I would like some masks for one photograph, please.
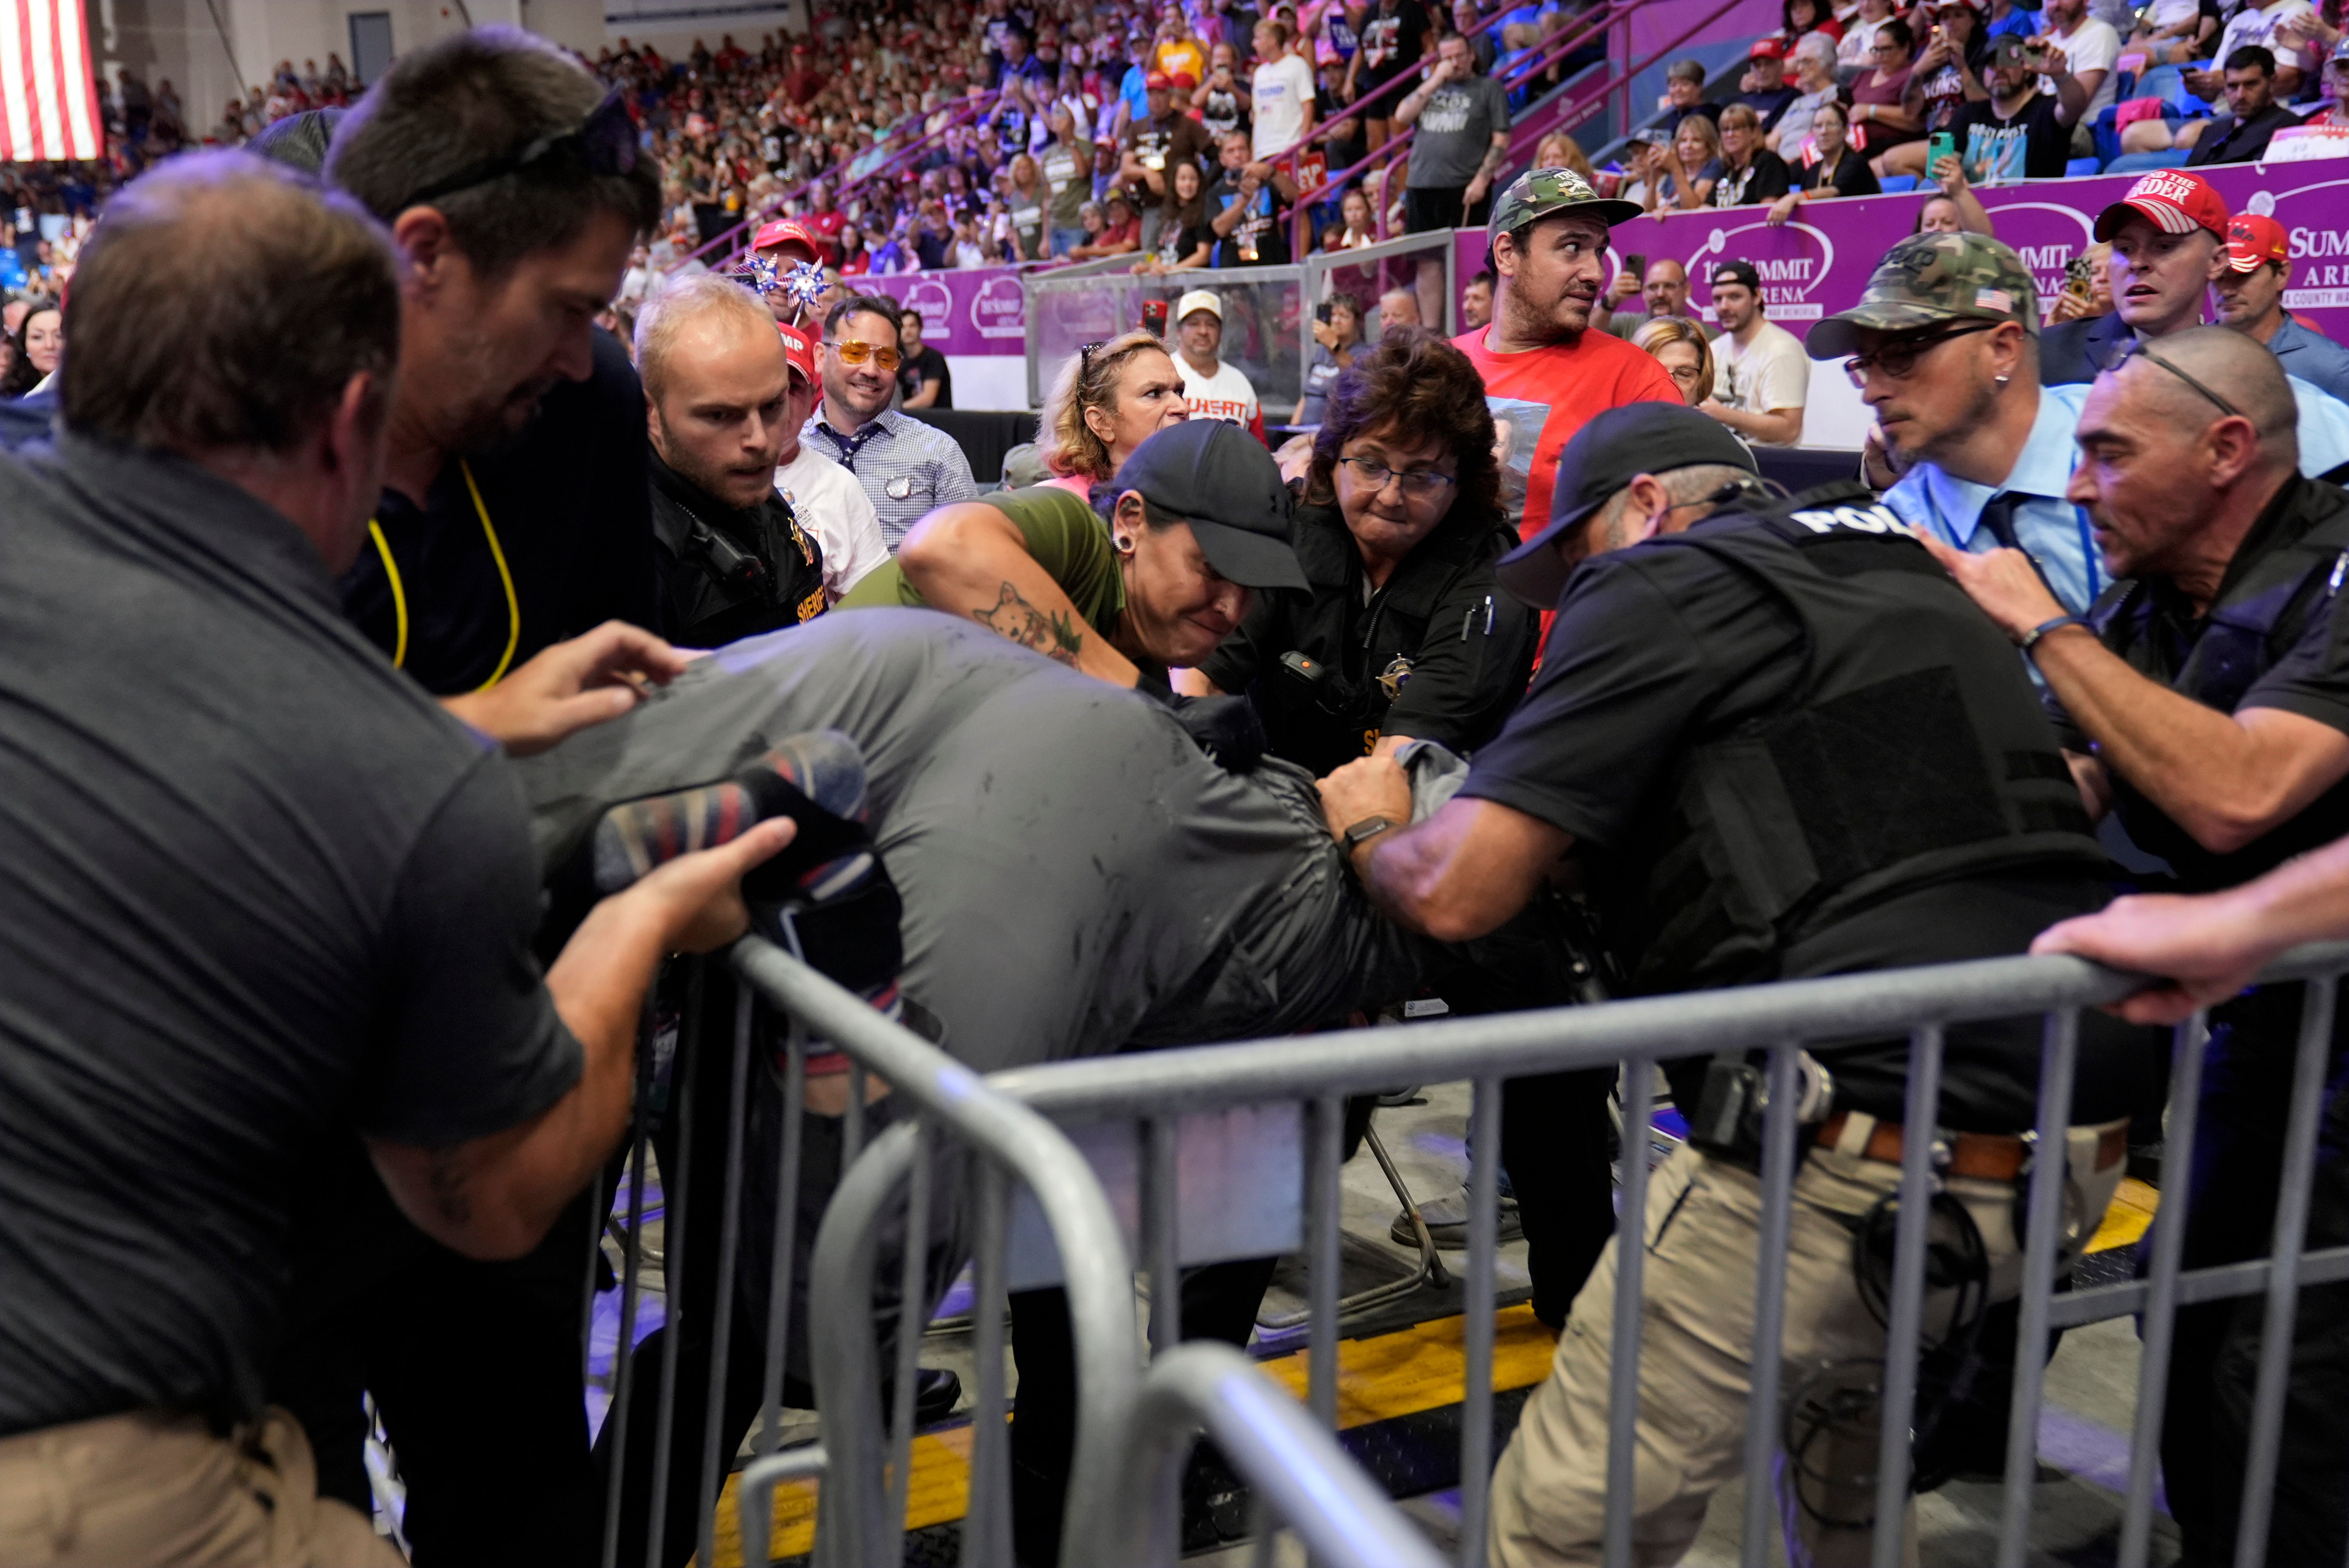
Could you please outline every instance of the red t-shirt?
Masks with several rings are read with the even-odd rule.
[[[1547,409],[1534,455],[1520,535],[1529,538],[1550,521],[1552,487],[1561,450],[1589,419],[1607,409],[1642,400],[1679,403],[1683,400],[1675,382],[1652,356],[1604,331],[1587,328],[1573,344],[1556,344],[1521,352],[1495,355],[1484,346],[1487,328],[1479,328],[1453,340],[1478,368],[1490,396],[1544,405]]]

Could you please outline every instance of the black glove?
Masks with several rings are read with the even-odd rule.
[[[1245,774],[1254,771],[1268,748],[1268,738],[1254,707],[1244,696],[1188,696],[1143,683],[1135,689],[1163,705],[1204,754],[1229,773]]]

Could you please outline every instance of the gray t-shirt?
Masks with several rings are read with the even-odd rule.
[[[1408,993],[1414,958],[1400,932],[1372,913],[1338,856],[1309,776],[1271,760],[1244,778],[1209,763],[1161,706],[1062,666],[969,621],[925,609],[878,608],[835,615],[719,650],[634,713],[518,764],[547,863],[567,857],[610,802],[721,779],[792,733],[831,727],[850,735],[867,758],[871,826],[903,900],[904,991],[945,1024],[944,1048],[978,1071],[1128,1048],[1285,1032],[1331,1022],[1366,1003]]]
[[[1509,129],[1510,117],[1506,90],[1490,77],[1474,76],[1446,84],[1431,94],[1416,123],[1406,184],[1408,189],[1453,189],[1464,187],[1472,181],[1490,148],[1493,136]]]
[[[540,892],[520,797],[502,752],[443,712],[345,621],[322,561],[283,517],[192,463],[68,438],[0,459],[0,1436],[143,1408],[196,1410],[225,1422],[256,1414],[280,1310],[290,1191],[306,1155],[354,1129],[417,1146],[449,1145],[515,1125],[558,1099],[580,1077],[582,1051],[555,1012],[531,952]]]

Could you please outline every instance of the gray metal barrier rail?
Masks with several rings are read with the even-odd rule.
[[[1422,1564],[1379,1544],[1413,1537],[1390,1503],[1269,1380],[1184,1355],[1144,1385],[1134,1276],[1123,1231],[1086,1157],[1040,1114],[996,1091],[948,1056],[777,947],[750,937],[730,955],[742,981],[729,1043],[682,1038],[671,1061],[676,1169],[660,1171],[667,1220],[662,1260],[668,1335],[660,1362],[644,1561],[660,1564],[675,1455],[697,1451],[709,1491],[731,1465],[723,1416],[740,1270],[767,1269],[770,1285],[752,1459],[737,1483],[744,1562],[767,1563],[775,1488],[786,1480],[821,1479],[814,1560],[832,1568],[862,1568],[902,1561],[914,1423],[914,1375],[928,1295],[929,1241],[952,1217],[932,1214],[934,1160],[970,1159],[976,1291],[971,1315],[977,1381],[962,1563],[1009,1565],[1010,1533],[1004,1321],[1015,1188],[1032,1193],[1066,1287],[1077,1372],[1076,1441],[1061,1561],[1074,1566],[1140,1561],[1154,1549],[1149,1508],[1110,1505],[1157,1476],[1137,1455],[1163,1455],[1179,1440],[1173,1422],[1196,1417],[1225,1438],[1282,1515],[1339,1563]],[[780,1449],[811,1038],[850,1057],[841,1179],[824,1212],[807,1274],[807,1326],[820,1441]],[[647,1092],[655,1051],[647,1051],[626,1233],[603,1563],[613,1568],[619,1555],[629,1408],[639,1397],[632,1359],[645,1260]],[[752,992],[790,1021],[781,1087],[781,1156],[772,1171],[753,1168],[746,1148],[747,1096],[753,1092]],[[874,1295],[888,1230],[904,1215],[895,1357],[885,1426]],[[710,1356],[699,1430],[678,1432],[680,1331],[689,1313],[708,1319]],[[721,1223],[692,1244],[718,1249],[714,1283],[681,1297],[687,1205],[710,1202],[713,1179]],[[744,1243],[746,1181],[772,1181],[776,1215],[767,1259]],[[723,1150],[694,1150],[695,1097],[724,1082]],[[894,1122],[867,1141],[867,1078],[888,1086]],[[696,1498],[696,1560],[714,1561],[716,1509]],[[723,1062],[694,1060],[698,1048],[730,1045]]]
[[[1174,1563],[1179,1531],[1176,1494],[1180,1468],[1197,1429],[1203,1425],[1238,1472],[1302,1538],[1313,1561],[1329,1568],[1439,1568],[1442,1558],[1308,1414],[1236,1348],[1210,1342],[1182,1345],[1161,1354],[1151,1366],[1125,1433],[1119,1491],[1108,1500],[1109,1515],[1143,1522],[1148,1531],[1144,1552],[1119,1560],[1154,1568]]]
[[[1523,1075],[1754,1047],[1769,1051],[1754,1344],[1782,1345],[1795,1128],[1797,1053],[1805,1042],[1909,1036],[1906,1125],[1936,1125],[1945,1028],[1951,1024],[2045,1014],[2036,1147],[2064,1148],[2081,1009],[2121,999],[2146,983],[2076,959],[2001,959],[1555,1010],[1081,1060],[993,1074],[988,1083],[1067,1125],[1132,1121],[1152,1146],[1172,1149],[1185,1117],[1285,1102],[1309,1110],[1306,1241],[1312,1300],[1309,1406],[1325,1425],[1335,1416],[1340,1134],[1344,1098],[1400,1084],[1471,1080],[1469,1250],[1465,1271],[1466,1385],[1461,1427],[1461,1562],[1485,1562],[1491,1453],[1499,1099],[1504,1079]],[[2299,1287],[2349,1278],[2349,1245],[2303,1252],[2336,978],[2349,971],[2349,944],[2328,944],[2288,954],[2262,982],[2308,981],[2269,1258],[2182,1272],[2180,1224],[2158,1225],[2147,1280],[2060,1294],[2054,1291],[2065,1161],[2033,1161],[2027,1200],[2020,1329],[1997,1555],[2001,1568],[2023,1568],[2029,1532],[2045,1348],[2052,1329],[2141,1311],[2144,1340],[2119,1563],[2140,1568],[2147,1560],[2169,1342],[2179,1305],[2263,1293],[2266,1300],[2235,1563],[2256,1568],[2264,1561]],[[1888,1329],[1872,1560],[1878,1568],[1900,1563],[1924,1290],[1931,1140],[1905,1140]],[[1619,1248],[1611,1374],[1605,1560],[1630,1564],[1642,1246]],[[1746,1434],[1743,1563],[1754,1568],[1771,1561],[1780,1360],[1755,1356]],[[2182,1194],[2189,1179],[2206,1026],[2199,1016],[2175,1032],[2164,1186]],[[1144,1256],[1177,1256],[1175,1204],[1144,1203]],[[1625,1148],[1651,1118],[1652,1072],[1625,1074]],[[1621,1210],[1636,1238],[1646,1210],[1647,1161],[1625,1158]]]

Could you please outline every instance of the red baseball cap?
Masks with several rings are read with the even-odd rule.
[[[2131,186],[2122,200],[2105,208],[2096,220],[2094,233],[2098,241],[2110,241],[2133,214],[2146,217],[2164,232],[2181,235],[2201,227],[2224,242],[2228,239],[2229,211],[2225,200],[2202,178],[2181,168],[2149,171]]]
[[[817,367],[816,348],[813,337],[802,327],[779,322],[776,327],[787,351],[787,356],[791,368],[804,377],[809,385],[815,385],[820,378]]]
[[[1171,87],[1176,90],[1193,90],[1199,85],[1196,78],[1190,71],[1176,71],[1171,77]]]
[[[1147,74],[1145,77],[1145,91],[1168,90],[1173,85],[1165,72],[1154,71]]]
[[[2230,269],[2239,273],[2251,273],[2267,262],[2288,263],[2290,256],[2289,236],[2283,227],[2270,216],[2248,213],[2234,216],[2228,224],[2226,239]]]
[[[781,219],[768,222],[757,232],[750,247],[755,252],[790,245],[799,246],[805,253],[804,260],[822,263],[827,253],[823,241],[796,219]]]
[[[1786,47],[1779,38],[1766,36],[1755,39],[1749,50],[1749,58],[1763,58],[1784,59],[1786,55]]]

